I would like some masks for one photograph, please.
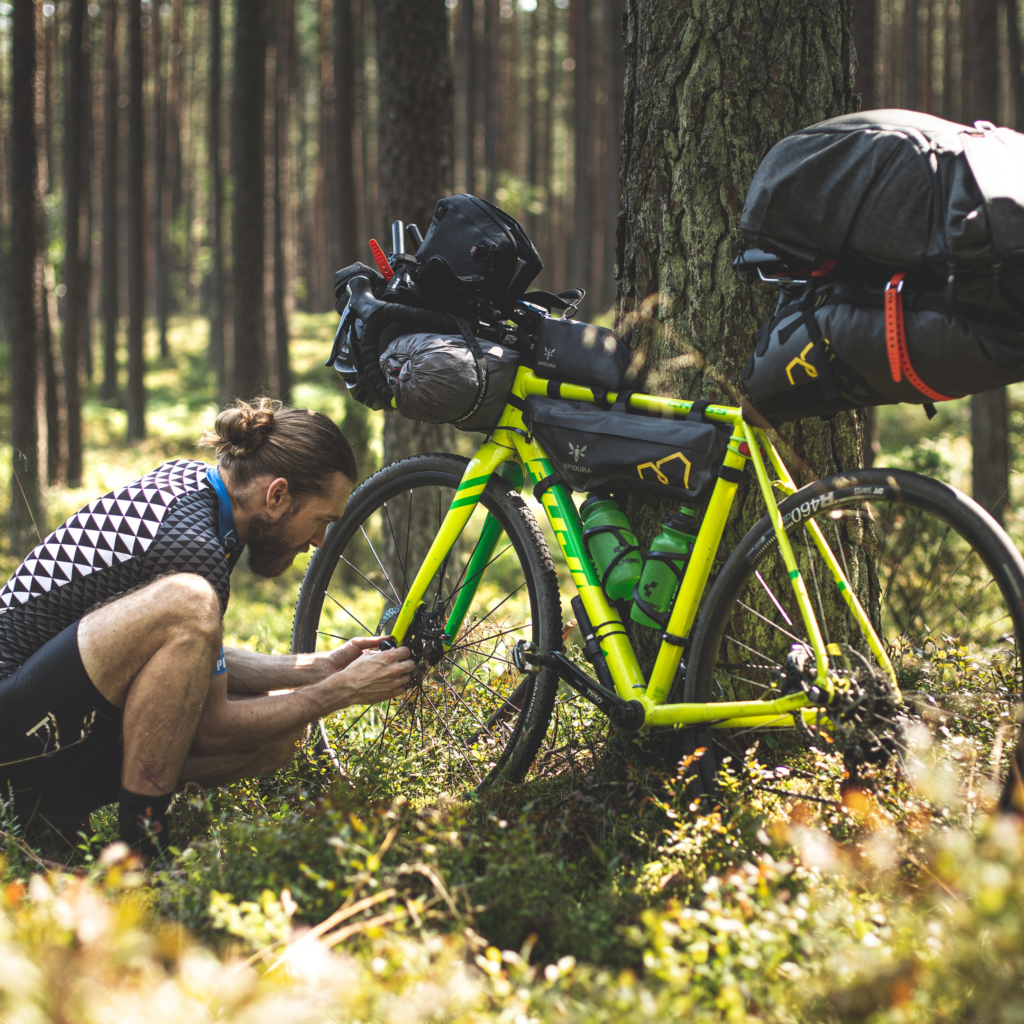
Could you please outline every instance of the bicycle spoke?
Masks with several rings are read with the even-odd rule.
[[[399,597],[391,580],[374,546],[367,535],[365,530],[361,524],[360,530],[384,577],[387,581],[395,598],[396,603],[400,605],[403,601]]]
[[[364,635],[373,635],[373,632],[346,607],[339,602],[329,591],[325,591],[325,596],[329,598],[343,611],[359,625],[364,632]]]

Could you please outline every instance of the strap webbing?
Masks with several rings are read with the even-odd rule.
[[[745,469],[737,469],[723,465],[719,468],[718,477],[728,482],[737,484],[743,481],[745,475]]]
[[[905,376],[909,384],[924,396],[933,401],[947,401],[959,396],[946,396],[931,388],[921,379],[912,366],[907,345],[901,292],[904,273],[900,272],[894,275],[887,286],[885,293],[885,319],[887,352],[892,380],[897,383]]]
[[[533,492],[535,500],[539,503],[542,503],[543,494],[552,486],[562,480],[560,474],[556,472],[542,479],[534,488]]]
[[[475,414],[483,403],[487,391],[488,377],[486,359],[472,328],[468,321],[460,316],[453,315],[452,318],[458,327],[475,361],[477,373],[478,389],[475,401],[466,413],[451,422],[458,423],[466,421]]]

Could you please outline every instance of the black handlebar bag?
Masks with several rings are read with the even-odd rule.
[[[684,420],[661,419],[627,412],[621,403],[606,411],[589,404],[532,396],[525,400],[524,421],[533,435],[540,441],[561,476],[576,492],[604,489],[644,492],[661,497],[701,502],[709,498],[725,455],[731,432],[728,426],[704,422],[697,411]]]

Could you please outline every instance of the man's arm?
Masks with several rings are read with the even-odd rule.
[[[389,651],[352,657],[346,667],[298,686],[294,692],[250,700],[229,700],[227,690],[237,688],[231,674],[231,657],[228,674],[213,677],[190,752],[190,756],[209,756],[257,748],[291,734],[318,718],[354,704],[376,703],[401,695],[416,668],[406,647]],[[276,672],[268,673],[264,665],[313,657],[309,655],[289,656],[260,655],[234,650],[232,654],[250,655],[240,661],[247,685],[254,687],[261,682],[261,690],[285,688],[282,679],[298,678],[311,672],[308,666],[296,665],[292,677]],[[376,645],[380,638],[365,638],[366,643]],[[327,663],[330,658],[322,656],[321,661]]]
[[[303,688],[320,683],[329,676],[348,667],[365,651],[378,647],[383,636],[351,639],[336,650],[294,655],[266,654],[241,649],[225,648],[227,667],[227,689],[234,692],[261,693],[274,690]]]

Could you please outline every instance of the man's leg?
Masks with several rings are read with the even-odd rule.
[[[149,817],[162,818],[179,777],[200,718],[221,643],[220,605],[212,585],[197,575],[181,574],[166,577],[101,607],[83,618],[78,628],[78,643],[83,665],[97,690],[113,705],[123,709],[123,747],[121,819],[144,813],[147,797],[154,810]]]

